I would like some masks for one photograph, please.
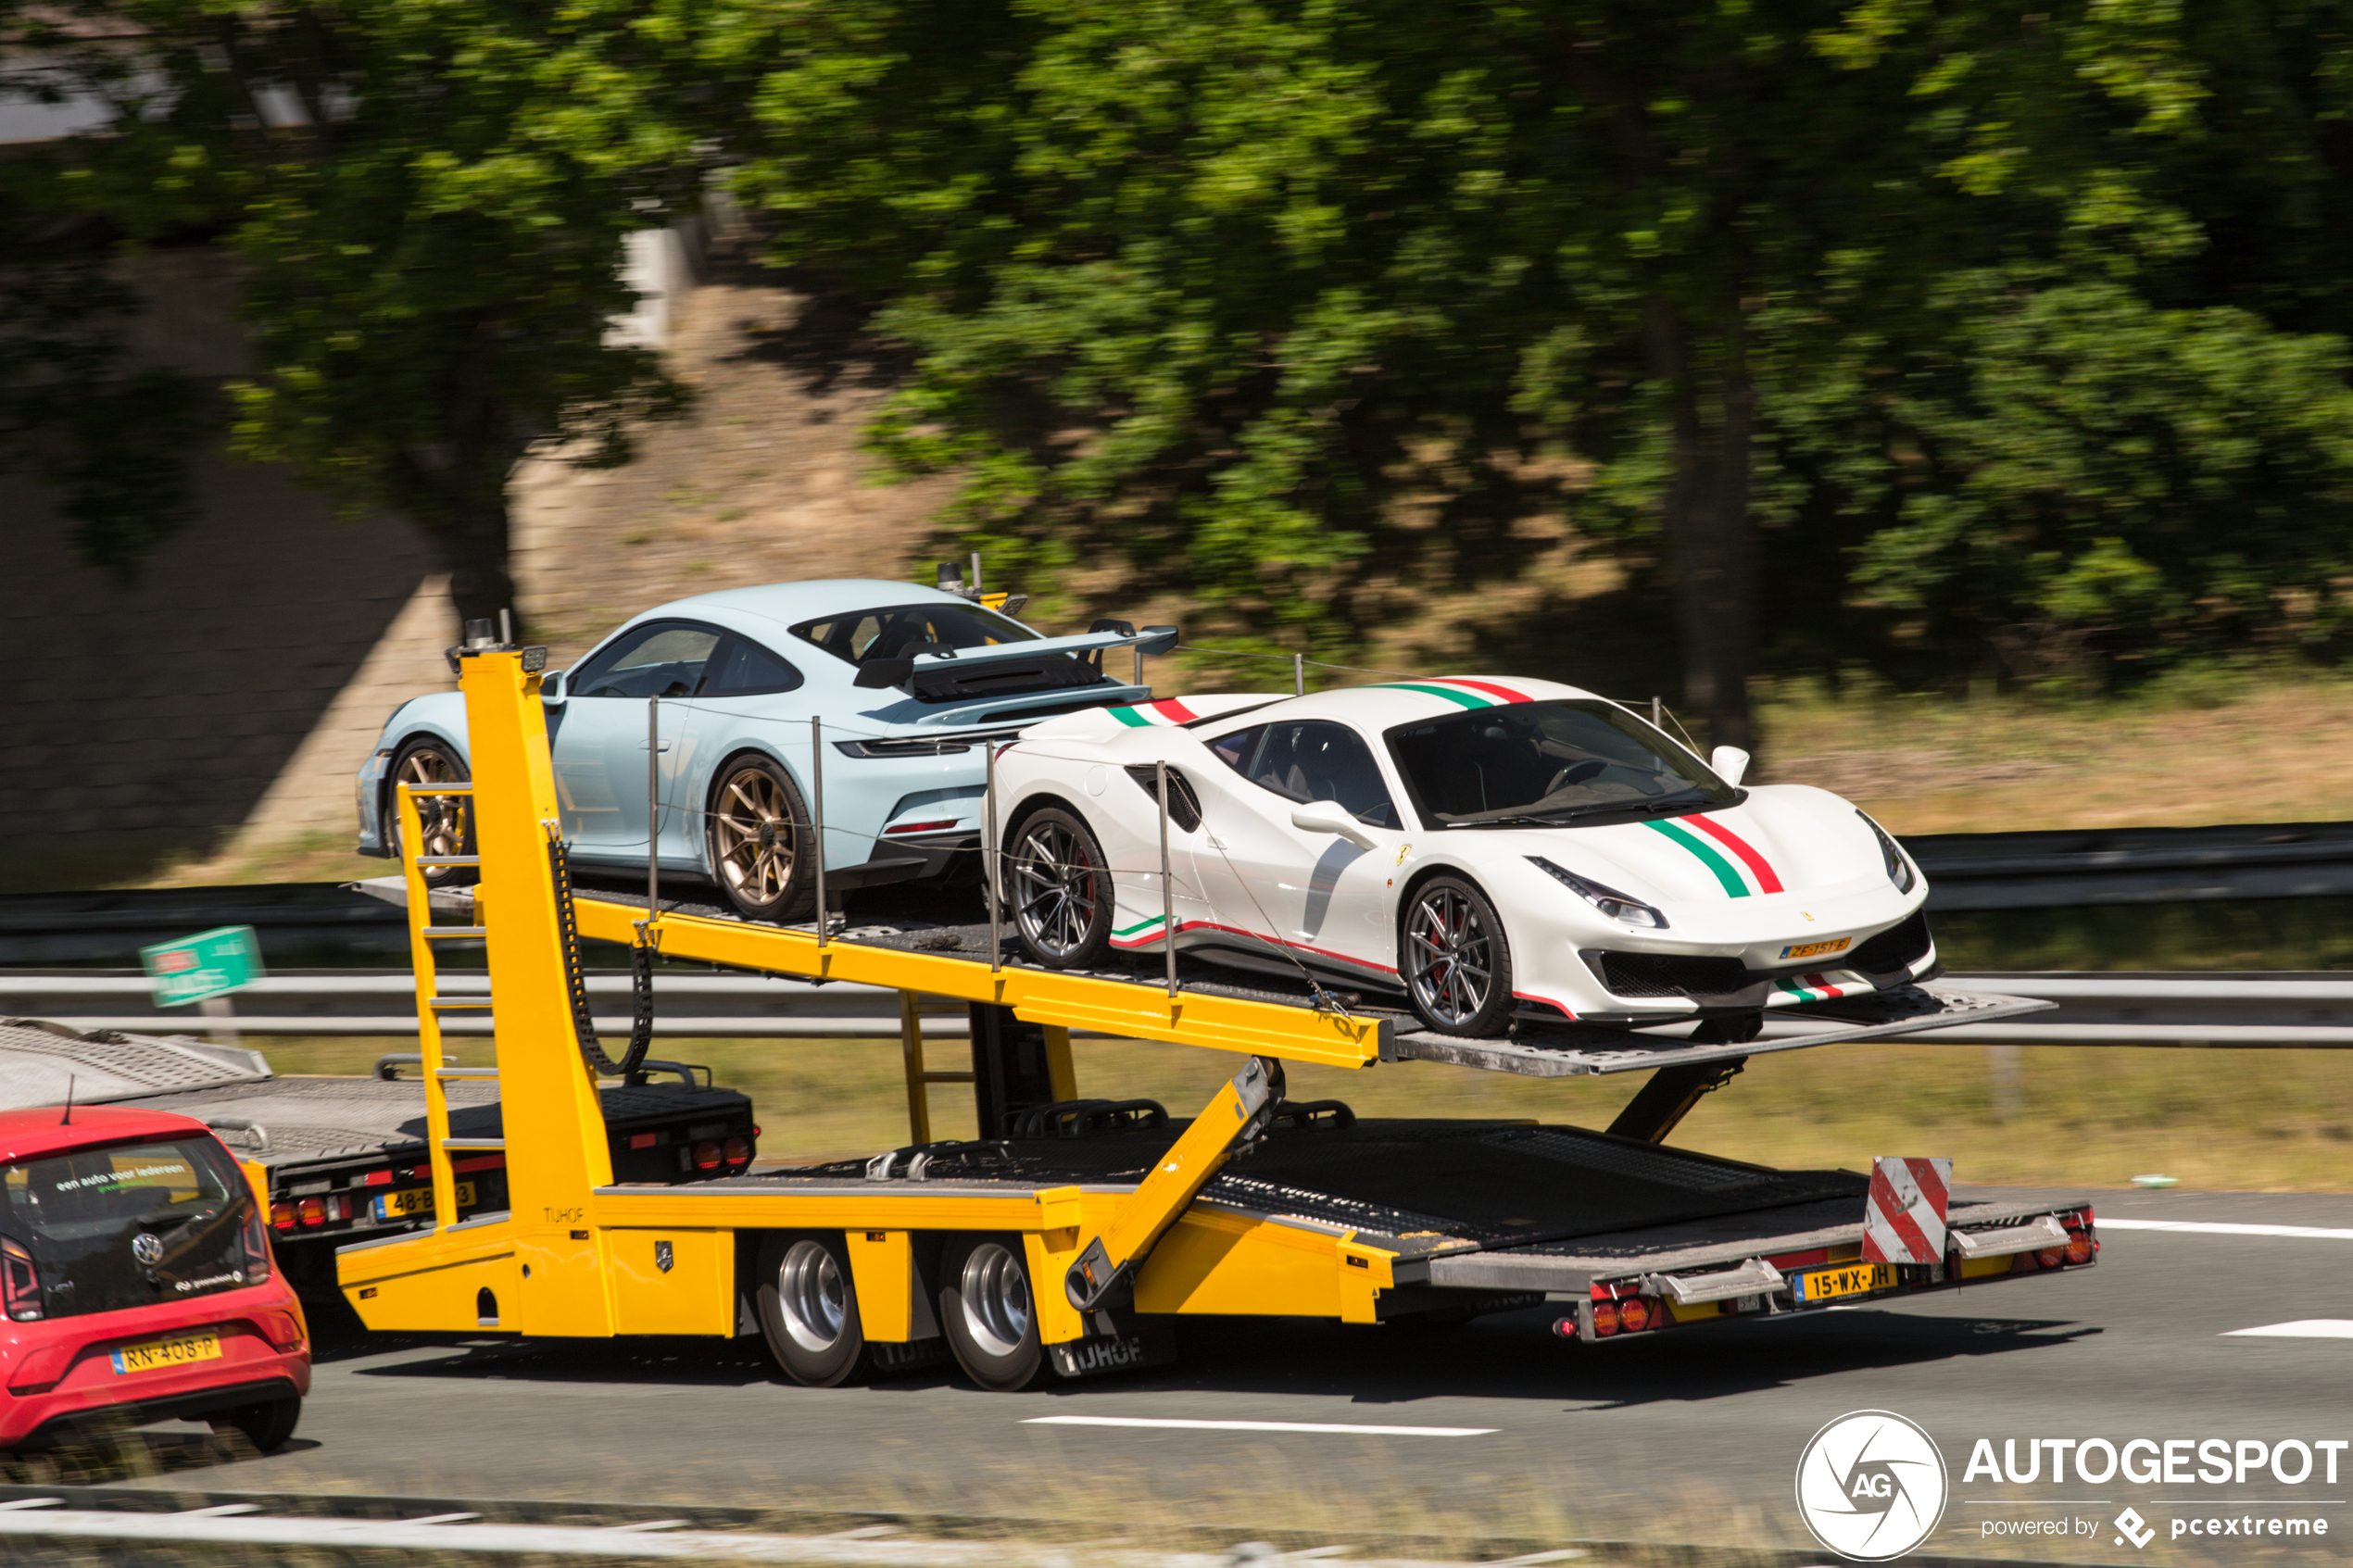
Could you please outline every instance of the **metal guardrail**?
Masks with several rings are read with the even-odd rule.
[[[2353,972],[2171,973],[2004,973],[1947,976],[1949,985],[2055,1001],[2058,1010],[2017,1022],[1956,1026],[1912,1037],[1922,1042],[1981,1045],[2026,1044],[2353,1047]],[[153,1008],[144,976],[92,973],[0,974],[0,1016],[45,1019],[84,1029],[169,1034],[227,1028],[252,1035],[405,1036],[415,1034],[413,989],[403,972],[277,974],[236,994],[233,1019]],[[897,993],[875,986],[731,974],[660,972],[656,979],[656,1034],[666,1037],[897,1038],[900,1024]],[[613,1010],[597,1017],[600,1032],[626,1033],[629,979],[617,974],[589,977],[591,1000]],[[491,1020],[454,1013],[443,1022],[446,1033],[489,1035]],[[486,976],[443,973],[445,995],[484,991]],[[927,1021],[926,1032],[950,1036],[965,1027],[960,1019]],[[1820,1026],[1773,1019],[1768,1035]]]
[[[2353,822],[2296,822],[2171,829],[2142,828],[1911,836],[1902,841],[1931,879],[1931,912],[2143,903],[2353,896]],[[401,909],[333,884],[266,884],[251,885],[0,896],[0,968],[40,969],[135,963],[139,947],[221,925],[252,925],[274,965],[405,964],[409,939]]]
[[[1910,836],[1901,841],[1929,877],[1931,912],[2353,895],[2353,822],[2329,822],[2174,828],[2129,828]]]

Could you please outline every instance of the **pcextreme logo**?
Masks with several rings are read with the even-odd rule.
[[[1818,1431],[1804,1449],[1796,1472],[1796,1499],[1801,1516],[1815,1537],[1832,1553],[1856,1562],[1884,1562],[1913,1550],[1932,1534],[1944,1512],[1949,1482],[1942,1454],[1927,1433],[1910,1420],[1888,1411],[1860,1411],[1839,1417]]]

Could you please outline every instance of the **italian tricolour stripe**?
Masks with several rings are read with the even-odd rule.
[[[1434,678],[1426,682],[1382,683],[1378,689],[1392,689],[1416,692],[1440,697],[1466,709],[1474,709],[1533,701],[1527,694],[1495,683],[1461,678]]]
[[[1836,998],[1867,988],[1847,972],[1833,972],[1846,976],[1845,981],[1832,981],[1830,971],[1780,978],[1774,982],[1776,988],[1799,1002],[1813,1002]]]
[[[1780,893],[1785,887],[1766,858],[1732,830],[1703,814],[1680,819],[1646,822],[1642,824],[1679,845],[1707,867],[1730,897],[1744,897],[1755,893]]]
[[[1107,711],[1123,725],[1130,727],[1174,726],[1192,721],[1199,717],[1177,699],[1165,699],[1148,704],[1110,708]]]

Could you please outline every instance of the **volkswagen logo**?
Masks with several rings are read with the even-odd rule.
[[[163,1258],[165,1248],[159,1237],[150,1233],[141,1232],[133,1237],[130,1248],[134,1257],[140,1263],[152,1266]]]

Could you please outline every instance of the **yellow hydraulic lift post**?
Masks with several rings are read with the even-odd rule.
[[[446,926],[436,923],[431,905],[431,886],[425,873],[430,868],[479,866],[478,855],[434,856],[418,852],[425,847],[419,802],[426,797],[465,797],[464,810],[471,814],[471,783],[422,785],[401,784],[395,802],[399,811],[407,887],[407,910],[416,988],[421,1059],[427,1114],[427,1138],[435,1226],[453,1223],[459,1216],[446,1085],[454,1078],[496,1078],[496,1068],[461,1068],[450,1063],[441,1025],[442,1011],[488,1008],[488,998],[443,995],[434,941],[484,936],[482,910],[485,902],[477,894],[475,923]]]

